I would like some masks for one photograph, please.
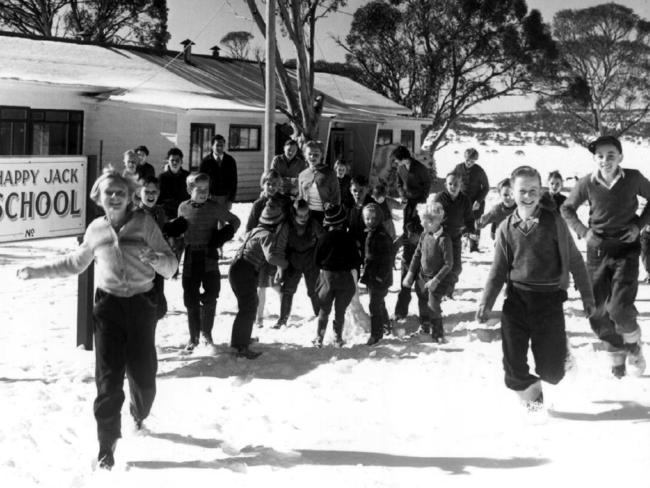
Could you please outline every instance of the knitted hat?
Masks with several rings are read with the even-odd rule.
[[[259,219],[259,224],[271,225],[275,225],[279,223],[284,219],[284,215],[281,206],[269,201],[264,208]]]
[[[598,146],[603,145],[613,145],[618,151],[618,152],[622,154],[622,147],[620,141],[616,137],[607,135],[605,136],[601,136],[588,144],[588,150],[594,155]]]
[[[347,220],[347,216],[345,210],[339,205],[330,205],[325,211],[325,215],[323,223],[324,226],[335,226],[345,222]]]

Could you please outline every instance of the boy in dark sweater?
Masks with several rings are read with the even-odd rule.
[[[366,234],[365,224],[363,220],[363,209],[365,205],[374,202],[369,194],[368,181],[366,177],[362,175],[357,175],[352,178],[350,186],[350,192],[353,198],[353,205],[347,209],[348,217],[347,225],[349,232],[355,240],[362,256],[363,256]]]
[[[505,377],[505,385],[516,392],[528,409],[539,409],[543,404],[541,379],[556,385],[565,375],[565,361],[568,355],[563,304],[566,299],[570,272],[581,295],[585,312],[588,316],[593,312],[594,304],[590,283],[582,256],[577,249],[566,224],[554,209],[540,206],[541,178],[536,169],[523,165],[513,171],[512,180],[517,210],[502,222],[497,231],[494,258],[476,316],[478,322],[485,322],[503,284],[508,283],[501,319]],[[529,343],[534,356],[537,376],[530,373],[527,359]]]
[[[445,190],[434,195],[434,201],[439,202],[444,210],[444,217],[442,221],[442,227],[451,239],[453,251],[453,267],[450,278],[453,286],[449,292],[450,297],[459,278],[462,268],[461,252],[462,250],[462,238],[463,234],[467,234],[471,235],[470,241],[475,234],[474,221],[474,216],[470,201],[466,195],[460,191],[462,182],[459,174],[451,172],[447,175],[445,181]]]
[[[497,190],[501,199],[501,202],[494,206],[486,213],[482,215],[476,223],[479,228],[482,228],[491,223],[491,237],[494,241],[496,237],[496,230],[499,224],[506,218],[517,208],[513,196],[510,179],[506,178],[497,184]]]
[[[364,269],[360,282],[366,285],[369,293],[369,309],[371,321],[371,335],[366,345],[371,346],[377,344],[383,336],[385,328],[390,331],[389,318],[385,303],[385,298],[392,283],[392,272],[394,258],[392,240],[382,224],[383,216],[381,209],[377,204],[372,203],[365,206],[363,210],[363,217],[367,231],[364,256]]]
[[[444,338],[443,320],[441,306],[442,298],[448,294],[453,286],[453,279],[451,275],[453,267],[453,256],[452,243],[441,224],[445,215],[441,204],[430,197],[426,203],[418,206],[417,210],[424,230],[419,241],[411,262],[408,272],[402,283],[403,287],[410,288],[415,282],[415,290],[419,299],[426,300],[428,305],[425,317],[420,315],[421,325],[419,333],[429,333],[429,329],[435,342],[443,342]]]
[[[396,238],[396,232],[393,220],[390,202],[393,201],[388,199],[388,191],[387,187],[384,183],[380,182],[372,187],[370,194],[372,199],[380,208],[382,212],[383,218],[382,224],[392,241]]]
[[[350,189],[351,179],[350,172],[350,168],[348,164],[341,160],[337,160],[334,164],[334,168],[339,184],[341,199],[341,204],[345,209],[351,208],[354,202]]]
[[[587,240],[587,264],[591,279],[597,310],[590,318],[591,327],[600,339],[606,343],[612,362],[612,373],[619,378],[626,373],[626,359],[632,373],[641,375],[646,367],[641,346],[641,332],[637,320],[638,313],[634,304],[638,288],[639,260],[640,249],[639,231],[650,222],[650,206],[646,205],[640,216],[636,215],[639,195],[646,200],[650,199],[650,182],[637,170],[619,167],[623,157],[620,141],[613,136],[601,136],[587,146],[593,155],[596,165],[595,172],[580,179],[560,209],[562,215],[578,236]],[[588,227],[578,218],[577,209],[587,200],[590,206]]]
[[[177,215],[178,207],[181,203],[189,198],[186,181],[189,172],[182,167],[183,161],[183,153],[179,148],[173,147],[168,150],[167,155],[167,163],[164,171],[159,175],[160,185],[160,191],[159,202],[163,207],[168,218],[173,220]]]
[[[404,232],[407,222],[419,218],[416,209],[417,204],[426,202],[430,189],[431,183],[431,179],[428,168],[420,162],[411,157],[410,151],[405,146],[401,145],[392,151],[391,157],[397,164],[398,192],[405,204],[403,211],[403,220]]]
[[[469,199],[474,218],[474,220],[478,220],[483,214],[485,207],[485,199],[490,189],[488,179],[486,174],[482,167],[475,163],[479,156],[478,151],[473,148],[468,148],[464,154],[465,159],[463,163],[460,163],[455,167],[453,172],[461,176],[462,185],[461,190]],[[476,239],[470,239],[470,252],[479,252],[478,246],[480,234],[480,231],[476,233]]]
[[[316,287],[319,271],[316,266],[314,256],[316,243],[322,231],[320,224],[311,218],[308,203],[304,200],[299,199],[294,203],[288,225],[288,233],[286,249],[286,256],[289,264],[283,275],[281,291],[280,317],[273,328],[279,328],[287,324],[291,311],[293,298],[303,274],[307,291],[315,316],[319,313],[319,302]]]
[[[187,180],[187,187],[190,199],[180,204],[177,214],[187,221],[188,227],[184,234],[185,255],[182,273],[183,299],[187,309],[190,338],[186,347],[186,352],[190,352],[198,345],[200,334],[206,346],[213,346],[212,333],[216,310],[216,303],[219,295],[221,277],[219,269],[218,248],[233,237],[240,224],[240,220],[223,205],[209,199],[210,180],[208,175],[203,173],[191,173]]]
[[[144,180],[138,190],[139,198],[138,209],[143,212],[151,216],[156,222],[159,228],[165,236],[165,225],[168,219],[162,206],[157,205],[159,194],[159,180],[154,176],[150,176]],[[157,307],[157,318],[162,319],[167,312],[167,302],[164,293],[164,279],[162,275],[156,273],[154,280],[154,289],[156,290],[158,302]]]
[[[356,242],[346,229],[346,213],[340,205],[332,205],[326,210],[323,223],[327,231],[321,235],[316,246],[315,257],[317,267],[321,270],[317,285],[317,290],[320,306],[317,335],[313,342],[316,347],[322,347],[324,337],[331,309],[333,303],[335,308],[334,331],[336,336],[335,343],[339,347],[343,345],[342,335],[344,322],[345,312],[356,291],[357,272],[361,264],[361,259]]]
[[[547,179],[548,187],[548,195],[554,202],[558,211],[559,212],[562,205],[566,200],[567,197],[561,193],[563,185],[563,177],[559,171],[555,170],[550,172]]]

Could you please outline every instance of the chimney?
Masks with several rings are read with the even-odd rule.
[[[220,52],[221,48],[216,45],[210,48],[212,51],[212,57],[215,59],[219,59],[220,57]]]
[[[184,40],[180,43],[183,45],[183,58],[186,64],[192,64],[192,47],[195,43],[189,39]]]

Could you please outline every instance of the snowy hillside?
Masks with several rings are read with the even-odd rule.
[[[491,260],[492,244],[484,231],[480,254],[464,255],[464,267],[454,300],[443,301],[448,343],[438,346],[425,337],[408,338],[418,325],[416,315],[408,318],[400,337],[389,337],[372,349],[364,345],[368,335],[359,324],[346,323],[346,347],[333,348],[330,328],[322,350],[310,345],[317,328],[302,284],[297,293],[289,328],[272,330],[279,310],[277,295],[270,291],[264,328],[254,330],[262,356],[254,361],[232,357],[227,346],[236,304],[225,277],[237,243],[227,244],[222,269],[223,279],[214,336],[220,353],[212,357],[200,349],[190,356],[180,354],[188,336],[180,279],[165,283],[170,312],[158,325],[157,342],[159,353],[158,394],[144,434],[134,434],[126,401],[123,410],[123,434],[116,451],[117,466],[111,473],[91,470],[97,450],[92,404],[95,395],[93,353],[75,348],[77,278],[25,282],[15,279],[16,269],[31,261],[54,258],[77,244],[74,238],[0,245],[0,295],[3,308],[0,332],[0,478],[4,487],[148,487],[209,486],[236,487],[491,487],[584,485],[589,487],[646,486],[650,477],[650,377],[611,379],[608,363],[580,310],[581,302],[573,288],[565,305],[568,334],[578,367],[557,386],[544,385],[548,410],[531,414],[524,411],[503,384],[500,341],[482,342],[468,332]],[[558,168],[568,175],[591,170],[589,154],[584,150],[550,154],[527,145],[525,158],[513,155],[517,147],[493,147],[495,154],[482,147],[480,161],[493,184],[517,164],[532,163],[545,173]],[[650,332],[650,285],[641,284],[637,303],[646,346]],[[457,162],[464,146],[446,148],[438,157],[440,171]],[[627,166],[642,167],[647,150],[625,150]],[[390,311],[394,310],[399,272],[395,269],[395,283],[386,300]],[[240,203],[234,210],[244,218],[250,205]],[[367,310],[368,296],[363,292],[361,302]]]

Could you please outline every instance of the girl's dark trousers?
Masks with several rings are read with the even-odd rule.
[[[505,374],[505,383],[508,388],[521,392],[540,379],[552,384],[557,384],[565,375],[565,361],[567,354],[567,345],[563,304],[567,297],[566,291],[560,289],[546,292],[531,291],[523,290],[510,284],[507,289],[507,294],[504,302],[501,321],[502,334],[503,363]],[[529,372],[527,360],[529,343],[535,360],[535,371],[539,378]]]
[[[130,403],[130,412],[134,419],[139,421],[144,419],[149,415],[156,393],[157,355],[155,345],[156,312],[158,300],[156,289],[130,297],[118,297],[97,288],[93,313],[96,366],[95,373],[97,396],[94,402],[94,413],[97,424],[99,444],[108,446],[121,436],[121,408],[125,398],[123,387],[125,373],[128,378],[131,396]]]
[[[235,348],[241,348],[248,347],[251,339],[253,325],[255,320],[258,304],[257,286],[259,273],[251,263],[240,257],[236,259],[232,264],[229,271],[229,282],[238,302],[238,311],[233,323],[231,339],[231,346]]]

